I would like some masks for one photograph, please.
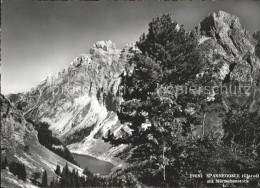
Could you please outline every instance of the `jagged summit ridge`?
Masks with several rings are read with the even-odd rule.
[[[245,29],[241,24],[239,18],[226,12],[222,11],[218,11],[213,13],[208,16],[199,24],[198,28],[200,35],[211,38],[217,40],[228,53],[232,53],[235,57],[239,57],[240,55],[244,56],[248,53],[253,54],[255,51],[255,47],[256,46],[252,45],[252,41],[254,41],[250,32]]]
[[[223,30],[227,31],[230,29],[238,28],[242,29],[242,27],[239,18],[224,11],[220,11],[214,12],[210,14],[202,20],[200,24],[199,25],[200,30],[205,32],[206,35],[213,37],[215,33],[218,33],[222,31]]]
[[[113,44],[111,40],[107,41],[98,41],[95,43],[93,45],[90,49],[90,53],[93,54],[96,48],[97,49],[102,49],[106,51],[111,51],[116,50],[116,45],[114,43]]]
[[[211,14],[204,19],[199,25],[196,29],[196,31],[199,35],[199,43],[201,49],[205,52],[206,56],[214,62],[214,56],[219,55],[222,59],[218,58],[216,63],[217,67],[221,65],[220,71],[221,69],[220,76],[224,79],[229,73],[229,66],[236,65],[236,69],[230,74],[230,78],[235,80],[236,79],[248,83],[252,82],[252,78],[259,73],[260,64],[259,59],[256,54],[255,45],[256,47],[257,42],[250,33],[241,24],[239,18],[228,13],[223,11],[219,11]]]
[[[69,65],[69,66],[61,70],[51,74],[44,78],[39,85],[35,87],[33,87],[30,93],[34,91],[38,86],[46,84],[52,86],[60,82],[68,77],[73,76],[73,74],[84,74],[88,77],[92,75],[92,77],[102,77],[103,73],[108,77],[118,77],[119,75],[125,67],[125,62],[132,57],[133,54],[139,51],[135,44],[127,44],[122,50],[116,49],[116,45],[110,41],[98,41],[90,48],[89,53],[84,53],[75,58]],[[95,80],[96,78],[91,79]]]

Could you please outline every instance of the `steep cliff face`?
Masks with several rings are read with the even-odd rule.
[[[206,74],[214,73],[210,77],[212,84],[221,88],[222,106],[227,110],[229,109],[229,105],[234,102],[247,107],[252,111],[260,110],[260,84],[259,80],[260,76],[260,61],[258,55],[256,38],[241,25],[239,18],[222,11],[220,11],[211,14],[203,20],[197,28],[193,32],[197,33],[198,37],[198,45],[197,49],[200,53],[204,64],[198,77],[202,77]],[[221,118],[215,112],[207,113],[206,119],[207,131],[215,131],[214,127],[221,128]],[[209,101],[215,101],[214,93],[209,99]]]
[[[33,139],[33,140],[37,139],[36,134],[36,132],[31,124],[26,121],[21,111],[13,107],[10,103],[8,99],[1,95],[0,97],[1,107],[1,150],[3,154],[7,151],[11,152],[15,152],[16,148],[20,145],[21,146],[25,146],[25,143],[30,140]]]
[[[256,54],[256,49],[257,41],[241,24],[238,17],[234,16],[220,10],[219,12],[211,14],[202,21],[197,29],[200,36],[199,45],[201,49],[208,61],[211,61],[213,65],[217,65],[220,70],[218,77],[224,81],[225,77],[230,73],[230,80],[226,80],[226,82],[230,81],[235,80],[239,82],[247,82],[248,84],[255,85],[256,83],[255,77],[259,75],[260,64],[258,56]]]
[[[108,144],[103,143],[101,137],[106,134],[109,129],[112,129],[115,133],[119,132],[123,127],[117,119],[116,110],[121,100],[119,90],[120,76],[128,66],[126,63],[137,50],[134,45],[128,45],[121,50],[116,49],[114,44],[110,41],[99,41],[94,44],[90,50],[90,54],[83,54],[78,57],[66,68],[56,73],[52,74],[45,79],[37,86],[27,93],[18,95],[10,95],[9,98],[16,104],[18,100],[25,112],[25,117],[36,121],[43,121],[47,122],[51,125],[50,129],[67,144],[72,152],[82,153],[102,157],[100,156],[112,147]]]

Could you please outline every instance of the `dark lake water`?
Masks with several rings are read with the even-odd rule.
[[[86,167],[93,173],[95,174],[98,173],[101,175],[105,175],[109,174],[114,166],[112,163],[96,159],[96,158],[86,155],[84,155],[72,153],[73,156],[79,165],[84,169]]]

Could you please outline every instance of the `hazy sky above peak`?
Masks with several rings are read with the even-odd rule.
[[[125,44],[136,42],[141,34],[147,31],[148,24],[157,14],[171,13],[173,17],[179,24],[183,24],[185,29],[192,30],[206,16],[214,11],[223,10],[239,17],[242,24],[252,33],[260,29],[260,1],[233,0],[212,2],[195,0],[191,1],[145,1],[81,1],[77,2],[71,1],[37,1],[11,0],[9,1],[3,1],[1,16],[2,21],[1,52],[2,57],[1,76],[1,92],[5,94],[19,92],[36,85],[48,75],[64,68],[76,57],[80,54],[85,53],[89,53],[89,49],[96,41],[103,40],[111,40],[116,44],[117,48],[122,48]]]

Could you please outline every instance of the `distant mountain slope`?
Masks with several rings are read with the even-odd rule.
[[[29,180],[33,172],[39,172],[42,174],[45,169],[48,175],[48,181],[50,182],[53,176],[54,177],[58,178],[54,171],[57,165],[63,166],[67,163],[70,169],[74,169],[78,170],[80,174],[84,171],[80,168],[70,163],[47,149],[39,143],[37,137],[37,133],[34,129],[32,124],[26,121],[21,111],[17,109],[11,105],[8,99],[7,99],[2,95],[0,96],[1,118],[1,157],[2,161],[6,156],[9,164],[12,161],[21,162],[26,166],[27,178],[26,182],[19,180],[14,176],[7,170],[1,170],[1,187],[34,187]]]

